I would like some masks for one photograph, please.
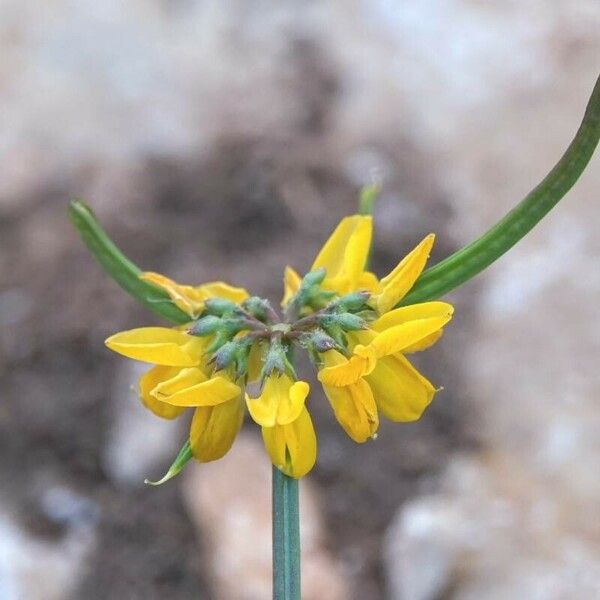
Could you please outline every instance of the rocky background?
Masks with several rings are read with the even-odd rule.
[[[258,600],[270,597],[270,472],[255,428],[248,426],[225,461],[204,466],[192,465],[170,485],[150,490],[141,481],[162,474],[185,437],[186,423],[161,422],[142,410],[130,388],[140,368],[105,351],[102,340],[116,330],[156,322],[99,271],[71,229],[64,212],[69,197],[85,197],[115,240],[138,264],[193,283],[220,277],[278,301],[283,265],[306,269],[321,241],[340,217],[354,210],[358,189],[375,174],[384,184],[376,212],[375,268],[383,272],[428,231],[439,233],[434,262],[485,230],[546,174],[572,138],[600,68],[600,5],[597,0],[511,1],[433,0],[328,0],[310,2],[262,0],[130,0],[26,2],[2,0],[0,12],[0,600],[190,599]],[[419,366],[444,390],[419,423],[382,427],[377,441],[360,448],[344,437],[317,391],[311,402],[320,440],[318,468],[302,483],[305,599],[494,600],[586,600],[600,596],[600,428],[599,223],[600,159],[598,154],[573,193],[538,229],[489,271],[451,296],[458,314],[440,344],[423,356]]]

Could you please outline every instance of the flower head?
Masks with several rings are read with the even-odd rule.
[[[303,278],[289,266],[284,273],[283,319],[267,301],[220,281],[195,287],[181,284],[157,273],[144,273],[141,278],[167,292],[171,300],[191,318],[188,325],[178,328],[148,327],[121,332],[106,339],[106,345],[116,353],[154,365],[139,379],[139,393],[142,403],[156,415],[171,420],[191,407],[193,411],[189,439],[193,456],[202,463],[218,459],[227,452],[241,426],[246,410],[261,429],[264,445],[274,465],[291,477],[302,477],[313,467],[317,454],[316,436],[308,409],[309,384],[298,379],[291,355],[295,346],[305,350],[316,368],[318,379],[340,425],[352,440],[362,443],[376,436],[380,414],[393,421],[410,421],[418,419],[435,394],[435,387],[413,367],[405,355],[425,349],[437,341],[452,316],[453,306],[443,302],[430,302],[396,308],[423,270],[435,237],[430,234],[381,281],[366,268],[372,236],[372,217],[356,215],[343,219],[319,252],[309,272]]]

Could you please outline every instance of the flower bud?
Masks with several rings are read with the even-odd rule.
[[[331,304],[331,309],[338,309],[343,312],[348,312],[355,313],[364,309],[368,306],[366,303],[370,296],[369,292],[360,291],[352,292],[340,297]]]
[[[235,303],[223,298],[211,298],[206,300],[204,304],[205,312],[211,315],[222,316],[227,313],[232,313],[235,311],[236,307]]]
[[[318,317],[317,322],[326,329],[333,327],[341,328],[344,331],[357,331],[365,328],[366,326],[365,321],[360,317],[351,313],[345,312],[340,314],[332,313],[326,313]]]
[[[215,367],[215,370],[219,371],[228,367],[236,358],[238,348],[238,344],[233,340],[222,345],[214,354],[209,362],[213,363]]]
[[[207,315],[194,322],[189,330],[189,334],[197,336],[204,336],[213,334],[220,328],[222,321],[219,317],[212,315]]]
[[[253,295],[242,303],[242,307],[253,316],[263,322],[267,321],[267,317],[272,308],[268,300]]]

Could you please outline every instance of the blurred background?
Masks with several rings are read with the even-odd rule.
[[[350,0],[296,1],[246,0],[0,1],[0,600],[120,599],[262,599],[270,596],[270,470],[257,429],[249,424],[225,460],[211,465],[190,464],[180,477],[159,489],[141,483],[164,473],[186,435],[187,422],[164,422],[143,411],[132,389],[141,367],[107,352],[102,340],[115,331],[158,322],[102,274],[66,220],[66,204],[74,196],[84,197],[121,248],[140,266],[191,284],[221,278],[279,302],[283,266],[305,270],[337,219],[355,210],[358,190],[376,174],[384,186],[376,207],[375,270],[385,272],[430,230],[438,233],[434,263],[488,228],[544,176],[571,141],[600,68],[600,3],[596,1]],[[443,390],[418,424],[382,425],[378,439],[360,448],[344,436],[315,385],[311,401],[319,438],[319,464],[303,483],[304,597],[309,600],[588,599],[600,597],[600,463],[599,358],[600,155],[596,156],[574,191],[528,238],[483,275],[450,296],[458,311],[441,342],[418,359],[420,368]]]

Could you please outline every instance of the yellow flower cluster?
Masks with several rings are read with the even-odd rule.
[[[194,457],[201,462],[216,460],[228,452],[242,423],[246,406],[254,422],[261,426],[264,444],[273,464],[291,477],[303,477],[314,465],[317,452],[316,436],[306,404],[310,385],[298,379],[286,356],[293,344],[304,345],[318,370],[318,377],[340,425],[355,442],[366,442],[378,429],[379,413],[393,421],[412,421],[418,419],[435,394],[435,387],[412,366],[405,355],[427,348],[437,340],[454,312],[451,305],[439,301],[394,308],[412,287],[426,264],[435,236],[429,235],[382,280],[366,269],[372,234],[372,218],[358,215],[343,219],[315,258],[310,274],[324,273],[315,287],[324,299],[297,303],[306,296],[302,278],[290,267],[285,269],[283,307],[288,319],[279,323],[274,311],[252,313],[248,292],[217,281],[196,287],[180,285],[159,274],[145,273],[142,278],[166,291],[174,303],[190,316],[191,327],[177,328],[148,327],[118,333],[105,341],[109,348],[125,356],[155,365],[139,379],[139,396],[146,407],[161,418],[175,418],[187,408],[194,407],[189,440]],[[348,296],[363,291],[364,306],[356,306],[341,314],[333,309]],[[235,309],[224,315],[206,316],[214,299],[225,301]],[[246,392],[246,385],[258,380],[259,393],[255,398]],[[310,334],[320,335],[328,343],[316,344]],[[218,338],[219,326],[228,331],[228,337]],[[335,323],[337,334],[326,323]]]

